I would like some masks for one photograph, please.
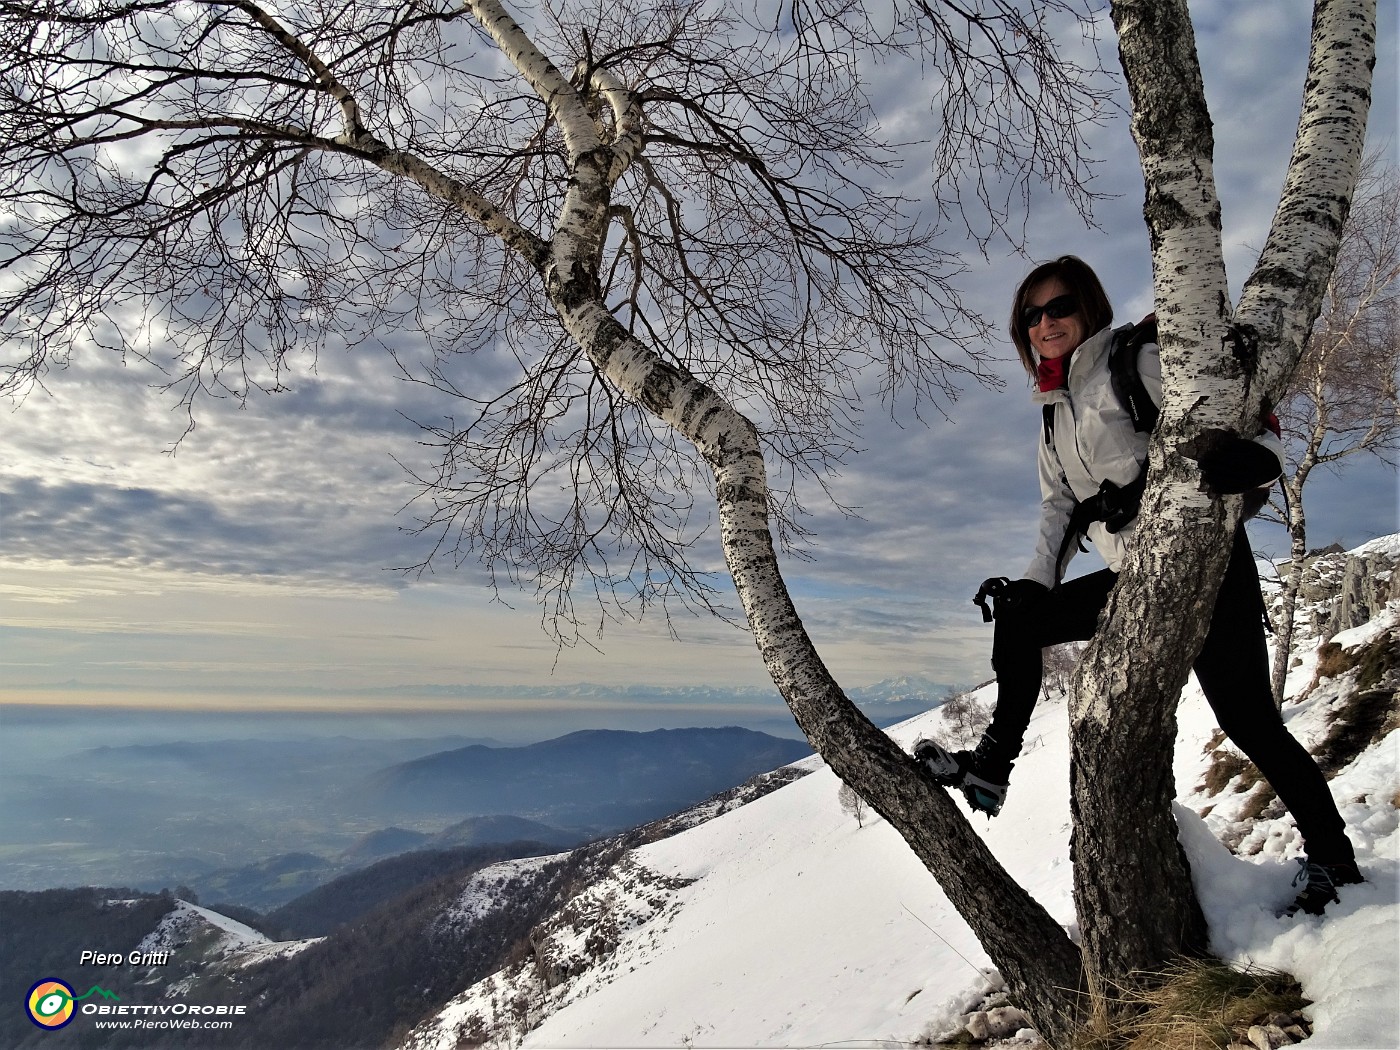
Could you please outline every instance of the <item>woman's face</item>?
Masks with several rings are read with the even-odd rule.
[[[1074,302],[1074,311],[1067,316],[1056,318],[1041,310],[1037,324],[1028,327],[1028,337],[1032,347],[1041,359],[1053,359],[1063,357],[1079,346],[1088,335],[1079,306]],[[1068,289],[1058,277],[1050,277],[1034,286],[1026,296],[1023,311],[1042,307],[1070,294]]]

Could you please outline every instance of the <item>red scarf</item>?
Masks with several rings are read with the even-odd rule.
[[[1037,367],[1037,374],[1040,392],[1047,392],[1067,386],[1067,376],[1069,363],[1073,353],[1073,351],[1060,357],[1040,360]]]

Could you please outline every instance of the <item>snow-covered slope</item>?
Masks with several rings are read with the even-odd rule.
[[[175,908],[164,917],[154,930],[141,941],[136,950],[141,953],[167,952],[172,956],[196,956],[199,970],[211,967],[226,969],[243,968],[294,955],[315,943],[317,939],[275,942],[247,925],[215,911],[177,900]]]
[[[681,834],[634,850],[607,879],[586,889],[574,905],[537,929],[531,957],[471,988],[408,1037],[408,1050],[442,1050],[481,1043],[538,1047],[847,1046],[904,1045],[952,1033],[999,982],[973,935],[896,833],[879,819],[861,826],[838,802],[838,781],[821,764],[813,774]],[[1315,1027],[1311,1048],[1400,1047],[1400,925],[1397,736],[1369,747],[1331,782],[1369,883],[1346,889],[1324,918],[1279,919],[1274,912],[1292,897],[1299,841],[1290,818],[1255,814],[1235,782],[1214,794],[1202,786],[1218,750],[1211,712],[1193,683],[1183,696],[1176,762],[1180,823],[1216,950],[1228,960],[1289,971],[1301,979]],[[997,819],[973,818],[1004,865],[1065,925],[1073,929],[1069,835],[1067,712],[1063,703],[1041,702],[1004,809]],[[1292,669],[1285,715],[1293,732],[1310,745],[1322,741],[1343,697],[1356,690],[1346,675],[1317,684],[1315,655]],[[1382,616],[1336,640],[1346,648],[1400,634],[1400,602]],[[889,731],[903,745],[938,729],[942,713],[934,710]]]

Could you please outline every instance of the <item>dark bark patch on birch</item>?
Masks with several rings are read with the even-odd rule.
[[[1257,366],[1259,355],[1259,332],[1253,325],[1238,323],[1230,326],[1222,343],[1222,348],[1227,349],[1232,357],[1239,364],[1245,376],[1252,376]]]

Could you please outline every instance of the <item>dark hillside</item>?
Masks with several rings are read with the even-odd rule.
[[[568,826],[593,825],[610,828],[635,826],[682,809],[731,786],[811,754],[806,743],[734,728],[662,730],[644,733],[605,730],[583,731],[524,747],[502,748],[470,746],[395,765],[368,779],[364,786],[367,803],[398,812],[517,813]]]
[[[64,1041],[62,1033],[48,1032],[29,1022],[24,1005],[30,987],[47,977],[67,980],[79,995],[113,971],[90,967],[81,970],[78,965],[82,950],[130,953],[176,904],[169,894],[152,895],[131,889],[90,888],[0,892],[0,1001],[6,1005],[0,1013],[0,1044],[10,1050],[27,1050],[32,1047],[53,1047]]]
[[[417,851],[393,857],[328,882],[268,914],[265,921],[284,939],[298,939],[328,935],[343,925],[361,919],[369,912],[419,887],[450,875],[459,879],[482,867],[503,860],[556,852],[556,847],[535,842],[517,842],[439,850]]]

